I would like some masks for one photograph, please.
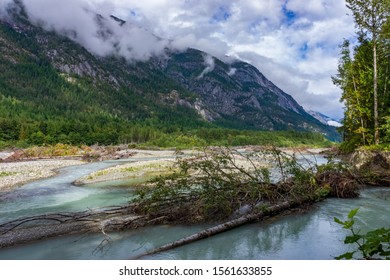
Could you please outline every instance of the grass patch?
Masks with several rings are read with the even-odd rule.
[[[11,176],[17,174],[16,172],[0,172],[0,177],[4,177]]]
[[[71,145],[58,143],[58,144],[54,145],[42,146],[36,146],[25,149],[24,152],[25,156],[30,157],[51,157],[72,156],[79,156],[84,154],[92,149],[86,146],[79,146],[81,147]]]

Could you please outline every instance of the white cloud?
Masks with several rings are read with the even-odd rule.
[[[165,47],[169,44],[168,40],[160,39],[151,32],[142,27],[139,27],[131,22],[123,28],[116,22],[109,19],[109,16],[113,14],[117,9],[114,2],[100,1],[96,3],[92,0],[88,1],[70,0],[65,1],[59,0],[31,0],[24,2],[29,18],[34,22],[41,25],[48,30],[53,30],[67,36],[83,45],[87,49],[98,55],[103,56],[115,53],[120,55],[130,60],[148,60],[152,55],[162,53]],[[103,15],[103,18],[99,18],[97,14]]]
[[[0,18],[3,17],[5,17],[7,14],[7,10],[8,6],[12,1],[13,0],[0,0]]]
[[[194,47],[223,59],[227,53],[232,57],[239,57],[252,63],[274,83],[292,96],[306,108],[320,111],[337,119],[342,116],[342,106],[339,102],[340,92],[332,83],[330,77],[336,73],[339,50],[338,46],[344,38],[351,38],[354,33],[354,24],[352,18],[346,15],[348,11],[343,0],[243,0],[239,1],[227,0],[150,0],[146,1],[132,0],[66,0],[25,0],[33,17],[37,19],[41,18],[50,23],[51,28],[58,29],[79,29],[78,40],[91,50],[102,55],[110,52],[114,43],[119,43],[119,52],[125,56],[140,59],[147,59],[150,55],[161,52],[167,44],[146,32],[145,29],[162,38],[173,40],[172,45],[178,48]],[[97,33],[93,20],[82,7],[92,9],[106,15],[112,13],[128,21],[133,26],[126,31],[121,31],[111,24],[110,28],[115,31],[116,36],[98,44]]]
[[[329,121],[328,120],[328,125],[336,127],[342,127],[342,124],[336,121],[331,121],[333,120]]]
[[[236,68],[230,68],[229,72],[227,74],[230,76],[234,76],[237,70]]]
[[[204,63],[206,66],[206,67],[203,71],[197,78],[198,79],[200,79],[204,77],[204,75],[213,71],[215,67],[215,63],[214,58],[210,55],[204,55]]]

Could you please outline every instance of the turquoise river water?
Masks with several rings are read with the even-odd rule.
[[[364,230],[390,226],[389,212],[390,208],[390,188],[377,187],[363,190],[359,199],[329,199],[315,205],[305,212],[272,218],[268,220],[243,226],[216,236],[156,255],[149,256],[150,259],[266,259],[299,260],[332,259],[336,256],[346,252],[350,248],[343,244],[343,239],[348,232],[333,221],[334,216],[343,220],[351,209],[360,207],[357,217],[357,226]],[[71,185],[73,181],[94,171],[118,164],[117,160],[63,168],[57,176],[28,184],[11,192],[0,194],[0,224],[19,217],[63,211],[77,211],[98,207],[125,204],[132,195],[133,191],[131,184],[144,181],[149,178],[138,178],[125,181],[109,182],[80,186]],[[103,239],[102,234],[94,234],[70,236],[54,238],[16,247],[0,249],[0,259],[74,259],[129,259],[146,251],[209,227],[211,225],[183,226],[171,226],[164,225],[143,228],[110,234],[112,242],[101,250],[96,250]]]

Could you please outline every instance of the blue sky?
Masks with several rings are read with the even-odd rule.
[[[343,105],[339,103],[341,91],[331,83],[331,75],[336,74],[339,50],[338,46],[344,38],[354,38],[354,25],[343,0],[242,0],[238,1],[226,0],[90,0],[25,0],[31,18],[47,22],[47,28],[62,30],[82,27],[79,39],[81,43],[94,52],[103,55],[110,51],[109,45],[96,41],[96,28],[83,7],[106,15],[113,14],[130,22],[134,28],[125,32],[118,30],[117,36],[122,38],[122,44],[129,45],[134,52],[130,55],[135,59],[145,59],[163,50],[168,41],[179,48],[192,47],[208,52],[221,59],[238,58],[252,63],[274,83],[286,92],[290,94],[306,109],[316,110],[336,118],[341,118],[343,113]],[[151,33],[168,40],[157,42]],[[11,0],[1,0],[0,5],[8,2]],[[134,40],[126,39],[130,37]]]

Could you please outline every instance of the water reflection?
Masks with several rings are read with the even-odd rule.
[[[343,219],[352,208],[361,207],[357,218],[357,225],[366,229],[382,226],[389,227],[388,213],[390,209],[389,188],[377,188],[364,191],[360,199],[349,200],[330,199],[320,203],[307,212],[272,219],[240,227],[216,236],[159,254],[147,257],[147,259],[285,259],[330,259],[351,249],[342,242],[347,232],[332,221],[335,216]],[[56,238],[19,247],[0,250],[0,259],[127,259],[138,255],[144,252],[189,235],[211,226],[212,225],[199,225],[197,226],[154,226],[112,234],[112,243],[107,252],[94,252],[104,237],[100,234],[96,234],[84,236],[72,236]]]
[[[75,166],[63,168],[59,170],[59,175],[39,181],[32,182],[14,190],[0,193],[0,223],[26,216],[57,212],[81,211],[89,208],[93,208],[116,205],[122,205],[128,202],[133,195],[133,191],[129,186],[148,180],[150,177],[144,176],[120,181],[99,183],[82,186],[75,186],[71,183],[78,179],[93,172],[123,163],[136,160],[134,159],[123,161],[118,162],[112,161],[92,163],[81,166]]]

